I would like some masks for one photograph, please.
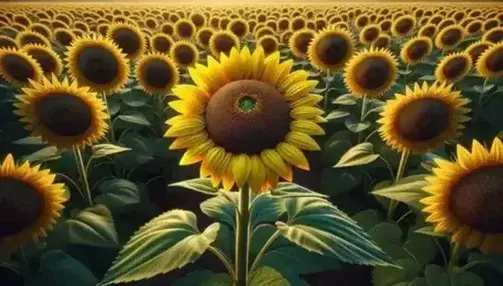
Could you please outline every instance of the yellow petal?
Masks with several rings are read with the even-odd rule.
[[[290,129],[293,131],[304,133],[308,135],[324,135],[325,133],[323,129],[317,124],[311,121],[307,120],[295,120],[291,122]]]
[[[199,162],[203,160],[206,154],[214,145],[213,141],[208,140],[203,143],[199,145],[192,148],[187,149],[183,156],[182,157],[179,164],[182,166],[184,165],[188,165],[193,164]]]
[[[323,114],[325,112],[324,111],[316,107],[306,106],[301,106],[296,108],[295,108],[290,111],[290,116],[295,119],[297,120],[308,119],[313,119]]]
[[[260,157],[256,155],[254,155],[250,157],[250,172],[249,176],[248,183],[253,192],[259,192],[261,188],[265,181],[266,175],[266,170],[264,165]]]
[[[285,97],[288,101],[294,101],[300,98],[307,96],[311,90],[317,86],[318,82],[319,81],[313,80],[309,80],[307,81],[299,82],[292,85],[286,90]]]
[[[289,87],[299,82],[303,82],[306,81],[309,75],[307,71],[302,70],[298,70],[289,74],[282,82],[278,82],[278,86],[283,90],[288,90]]]
[[[172,93],[176,96],[181,99],[188,99],[195,98],[200,99],[209,98],[210,96],[209,94],[197,86],[193,85],[183,84],[179,84],[181,85],[177,85],[172,89]]]
[[[309,164],[307,159],[299,148],[291,144],[284,142],[282,142],[277,145],[276,149],[282,158],[287,162],[301,169],[305,170],[309,170]]]
[[[201,102],[194,98],[193,99],[181,100],[177,100],[169,102],[169,106],[173,108],[176,111],[184,115],[198,115],[203,113],[204,111],[204,106]]]
[[[236,182],[237,186],[241,188],[247,182],[251,169],[251,164],[249,156],[245,154],[241,154],[237,155],[234,155],[231,162],[232,168],[232,172],[235,183]]]
[[[494,139],[490,150],[490,154],[493,160],[497,162],[502,162],[503,160],[503,144],[499,138],[497,137],[495,138]]]
[[[214,147],[210,150],[209,150],[206,156],[205,160],[207,163],[210,170],[215,173],[221,176],[222,175],[222,171],[224,171],[227,166],[228,162],[226,162],[228,156],[224,148],[220,147]]]
[[[289,75],[291,70],[293,66],[294,61],[291,59],[288,60],[283,62],[278,66],[276,75],[274,76],[275,80],[274,84],[277,85],[285,80],[288,75]]]
[[[264,164],[271,170],[283,178],[287,179],[291,178],[291,172],[288,171],[290,170],[276,150],[268,149],[261,152],[261,158]]]
[[[305,96],[298,99],[290,103],[291,108],[295,108],[301,106],[314,106],[318,103],[323,99],[323,96],[315,94],[310,94],[307,96]]]
[[[170,146],[169,149],[172,150],[183,149],[193,147],[200,144],[205,141],[208,137],[208,134],[205,132],[200,132],[194,134],[177,138],[174,141]]]
[[[264,51],[262,47],[257,47],[252,55],[252,67],[251,78],[257,79],[261,78],[261,76],[263,72],[265,60],[265,55]]]
[[[291,131],[293,132],[289,132],[286,136],[286,141],[291,144],[303,150],[315,151],[319,151],[321,149],[320,148],[316,141],[306,134],[301,132]]]
[[[200,132],[205,128],[205,124],[204,119],[200,116],[195,117],[187,117],[181,121],[177,124],[170,127],[165,134],[165,137],[176,137],[185,136]]]

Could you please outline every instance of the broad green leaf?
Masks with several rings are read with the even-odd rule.
[[[450,278],[445,268],[437,265],[432,264],[426,266],[424,271],[425,273],[425,277],[430,285],[431,286],[441,286],[450,285]]]
[[[330,196],[336,196],[343,193],[348,192],[360,185],[360,178],[362,178],[361,173],[353,173],[349,171],[337,169],[330,167],[325,168],[321,174],[321,190],[323,194]]]
[[[382,222],[374,226],[368,230],[368,233],[372,238],[378,245],[383,246],[388,244],[397,245],[402,245],[401,236],[402,236],[402,232],[399,226],[395,223],[386,222]]]
[[[211,278],[215,275],[212,271],[206,269],[204,270],[199,270],[192,272],[189,273],[180,279],[179,279],[172,284],[172,286],[179,286],[196,285],[200,285],[201,281],[205,281],[210,279]]]
[[[352,219],[356,221],[360,227],[361,227],[366,231],[367,231],[374,226],[379,223],[379,220],[378,215],[376,211],[372,209],[367,209],[369,210],[362,211],[353,216]]]
[[[214,187],[210,179],[206,178],[199,178],[197,179],[193,179],[179,182],[170,184],[169,186],[172,187],[182,187],[191,190],[210,195],[218,195],[219,193],[219,189]]]
[[[326,163],[326,165],[332,165],[336,163],[346,151],[352,147],[352,139],[353,133],[347,130],[339,131],[332,134],[328,140],[324,144],[322,148],[322,155],[321,155],[323,163]]]
[[[238,204],[239,194],[236,192],[230,192],[226,194],[232,201],[232,202],[227,199],[223,194],[216,196],[210,198],[200,204],[200,208],[204,214],[217,220],[218,221],[226,224],[230,227],[234,228],[236,223],[235,221],[236,211],[236,205]]]
[[[306,197],[316,197],[327,198],[328,196],[321,194],[294,183],[286,182],[280,182],[277,187],[271,191],[271,195],[275,197],[285,198]]]
[[[252,229],[257,225],[264,223],[272,223],[279,219],[279,218],[286,210],[282,199],[275,197],[268,193],[262,193],[253,199],[250,211],[251,212],[250,217]]]
[[[373,281],[373,286],[393,286],[398,283],[403,282],[410,281],[417,278],[420,270],[420,266],[412,259],[399,259],[395,262],[402,268],[387,267],[379,266],[375,268],[372,273]]]
[[[406,284],[406,286],[430,286],[426,278],[422,277],[419,277]]]
[[[263,285],[272,286],[291,286],[290,282],[286,279],[277,271],[273,268],[266,266],[258,269],[251,273],[249,279],[249,286],[265,286]]]
[[[192,212],[181,210],[171,210],[155,218],[143,226],[133,235],[120,252],[117,258],[102,280],[98,285],[102,286],[147,279],[159,274],[163,274],[182,267],[198,259],[216,239],[221,224],[215,223],[210,225],[202,233],[198,230],[196,215]]]
[[[118,247],[118,238],[113,219],[112,214],[106,206],[102,205],[95,205],[95,206],[87,208],[77,213],[76,217],[66,220],[61,227],[62,235],[67,239],[68,243],[104,247]]]
[[[469,271],[461,271],[457,272],[451,273],[451,286],[484,286],[484,281],[481,277],[474,273]]]
[[[40,163],[57,160],[57,159],[61,158],[60,151],[57,147],[52,146],[48,146],[22,158],[23,161],[28,161],[33,162]]]
[[[419,201],[427,196],[426,192],[421,189],[429,184],[424,180],[427,175],[420,175],[416,175],[410,176],[400,180],[396,183],[390,186],[379,189],[374,189],[372,192],[373,194],[402,202],[408,204],[408,205],[417,209],[421,209],[422,205]]]
[[[320,254],[334,257],[344,262],[351,263],[369,265],[393,265],[393,263],[388,255],[379,248],[371,239],[369,235],[350,218],[344,213],[324,199],[318,198],[299,198],[295,199],[289,199],[285,201],[288,217],[287,223],[279,222],[275,222],[278,229],[283,236],[294,243],[306,249]]]
[[[96,203],[105,205],[111,208],[116,208],[121,207],[125,205],[129,205],[139,203],[140,199],[139,189],[137,185],[130,181],[123,179],[111,179],[113,180],[108,180],[100,184],[98,188],[101,190],[101,194],[94,199]]]
[[[75,286],[89,286],[98,284],[98,280],[94,275],[87,267],[77,260],[60,250],[55,250],[50,252],[44,253],[40,259],[40,268],[39,270],[40,276],[37,280],[37,284],[41,285],[62,286],[66,286],[70,285]]]
[[[419,81],[435,81],[436,79],[436,77],[432,75],[425,75],[421,77],[420,76]]]
[[[417,233],[423,234],[435,237],[447,237],[448,235],[447,233],[441,232],[435,232],[433,227],[431,226],[426,226],[414,231]]]
[[[360,121],[356,119],[352,118],[350,118],[345,121],[345,125],[348,129],[354,133],[359,133],[369,128],[371,124],[369,121]]]
[[[372,143],[365,142],[355,146],[351,148],[342,156],[338,162],[334,167],[339,168],[347,167],[358,166],[369,164],[373,162],[380,157],[378,154],[373,154],[373,147]]]
[[[331,102],[334,104],[343,105],[355,105],[357,101],[356,100],[355,96],[354,96],[351,94],[343,94],[345,95],[341,95]]]
[[[334,110],[328,114],[325,118],[327,120],[333,120],[346,117],[350,115],[350,113],[346,111],[336,110]]]
[[[120,153],[131,150],[131,148],[128,148],[111,144],[98,144],[92,146],[92,158],[96,159],[110,155],[118,153]]]
[[[480,93],[484,93],[488,92],[495,87],[494,86],[493,84],[489,84],[487,85],[483,85],[481,86],[477,85],[473,86],[473,88],[476,92]]]
[[[39,136],[33,137],[35,136],[27,136],[29,137],[22,138],[12,142],[15,144],[22,145],[42,145],[45,143],[41,140],[43,139]]]
[[[150,123],[143,114],[139,113],[135,113],[135,114],[124,115],[120,115],[116,118],[124,122],[136,124],[145,126],[149,126],[151,125]]]
[[[429,236],[417,234],[413,234],[409,239],[404,245],[404,246],[416,259],[419,263],[423,266],[431,262],[435,257],[437,253],[437,246],[433,238]]]
[[[208,279],[199,284],[202,286],[233,286],[234,284],[232,278],[227,274],[226,274],[220,273],[222,274],[218,274],[214,275]],[[185,286],[189,284],[184,285]]]
[[[140,107],[145,105],[149,98],[145,93],[140,90],[136,89],[131,89],[131,90],[125,93],[124,94],[122,99],[123,103],[129,106],[134,107]]]

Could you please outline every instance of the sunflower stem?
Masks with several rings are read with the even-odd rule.
[[[479,93],[477,106],[475,112],[474,110],[473,122],[477,121],[480,116],[481,110],[484,104],[485,88],[487,84],[488,80],[486,77],[482,86],[482,91]]]
[[[102,99],[106,108],[108,116],[108,121],[110,133],[109,132],[111,139],[110,141],[113,143],[115,142],[115,136],[113,128],[112,118],[108,104],[108,100],[106,94],[103,93],[102,95]]]
[[[249,243],[249,230],[250,226],[249,222],[250,218],[250,212],[249,208],[250,202],[250,188],[246,185],[240,189],[239,205],[238,208],[239,210],[236,214],[236,255],[235,259],[236,285],[239,286],[246,286],[248,277]]]
[[[330,78],[331,74],[329,70],[326,75],[325,87],[324,98],[324,110],[327,114],[328,112],[329,92],[330,86],[331,88],[332,80],[331,81]]]
[[[459,261],[461,252],[461,245],[458,243],[454,243],[454,247],[451,250],[451,256],[449,261],[448,268],[449,272],[452,272],[453,268],[456,267]]]
[[[85,167],[81,151],[79,147],[74,147],[73,149],[75,157],[77,162],[77,166],[86,194],[89,205],[89,206],[93,206],[93,203],[90,190],[89,184]]]
[[[362,101],[361,111],[360,122],[364,122],[363,121],[365,118],[365,114],[367,111],[367,102],[368,100],[367,95],[364,95]],[[363,131],[360,131],[358,135],[358,145],[363,139]]]
[[[396,176],[395,177],[395,184],[402,178],[405,172],[406,166],[410,152],[409,148],[402,151],[402,152],[400,161]],[[387,216],[388,220],[392,220],[394,210],[396,207],[398,203],[399,202],[395,200],[391,200]]]

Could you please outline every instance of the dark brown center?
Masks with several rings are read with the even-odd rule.
[[[503,47],[501,47],[491,52],[486,59],[486,63],[485,64],[487,69],[492,72],[499,72],[503,71]]]
[[[497,20],[490,20],[485,23],[484,24],[484,28],[485,30],[489,30],[499,25],[499,21]]]
[[[434,35],[435,31],[435,27],[431,26],[429,27],[428,27],[424,29],[423,29],[421,34],[422,36],[431,37]]]
[[[392,22],[388,20],[387,21],[383,21],[380,25],[380,26],[383,31],[387,31],[391,28]]]
[[[378,37],[374,43],[374,46],[378,48],[387,48],[389,45],[389,38],[387,37]]]
[[[42,197],[38,191],[30,185],[26,183],[13,178],[0,178],[0,238],[10,236],[17,234],[26,228],[32,225],[42,213],[45,205]]]
[[[35,35],[26,35],[21,38],[20,41],[21,46],[24,46],[30,44],[39,44],[45,46],[46,44],[43,39]]]
[[[279,21],[278,24],[279,29],[283,31],[284,30],[288,29],[289,27],[289,20],[287,19],[283,19]]]
[[[134,31],[128,28],[119,28],[112,33],[112,38],[119,47],[125,54],[129,55],[133,55],[139,51],[140,47],[141,39]]]
[[[199,33],[199,39],[202,45],[207,46],[208,46],[209,42],[210,39],[213,34],[213,32],[209,30],[205,30]]]
[[[441,41],[444,45],[449,46],[456,45],[460,40],[462,36],[462,32],[458,29],[447,29],[449,30],[443,32],[441,36]]]
[[[56,65],[56,61],[52,55],[43,50],[39,49],[33,49],[26,52],[38,62],[42,69],[44,74],[49,74],[55,71]]]
[[[0,49],[3,48],[17,48],[15,41],[9,38],[0,38]]]
[[[171,66],[165,62],[159,59],[151,59],[144,64],[142,76],[145,81],[152,87],[162,89],[168,87],[172,82],[174,72]]]
[[[198,14],[193,14],[195,15],[192,15],[191,19],[193,23],[196,27],[200,27],[204,25],[204,20],[203,16],[202,16]]]
[[[247,28],[245,24],[239,21],[235,21],[237,22],[233,22],[232,26],[230,28],[233,34],[234,33],[236,36],[241,37],[242,37],[247,33],[246,28]]]
[[[2,64],[2,69],[17,81],[28,83],[28,79],[34,78],[35,73],[34,67],[27,60],[20,56],[13,54],[8,54],[3,57]]]
[[[468,29],[467,27],[469,33],[473,33],[477,32],[481,29],[482,25],[482,23],[478,22],[474,22],[470,24],[469,23]]]
[[[77,58],[78,68],[83,77],[90,82],[103,85],[108,84],[114,81],[118,75],[119,67],[119,62],[113,53],[104,47],[98,46],[89,46],[80,51]]]
[[[442,72],[444,76],[448,79],[453,79],[457,77],[464,72],[468,64],[467,59],[464,57],[455,57],[446,62],[443,67]]]
[[[277,49],[277,44],[275,40],[270,38],[264,38],[260,43],[266,55],[270,54],[276,51]]]
[[[73,38],[69,33],[62,31],[60,31],[55,35],[58,42],[62,44],[64,46],[69,46],[73,40]]]
[[[235,45],[234,39],[228,35],[224,34],[217,36],[214,40],[214,45],[219,54],[222,52],[227,55],[229,55],[231,50]]]
[[[289,115],[290,109],[289,105],[282,94],[274,87],[266,83],[254,80],[240,80],[228,84],[221,88],[211,97],[206,110],[206,127],[211,139],[218,145],[233,153],[259,154],[263,150],[276,147],[278,143],[283,141],[289,130],[291,120]]]
[[[192,64],[196,56],[194,50],[190,47],[186,45],[181,45],[176,47],[175,52],[175,57],[177,60],[177,62],[183,65],[188,65]]]
[[[193,35],[194,31],[193,27],[190,23],[186,22],[181,22],[176,26],[177,30],[177,34],[182,38],[191,38]]]
[[[489,45],[487,44],[480,44],[473,48],[468,52],[472,60],[472,63],[475,65],[477,62],[479,58],[489,47]]]
[[[397,20],[395,28],[397,32],[401,35],[407,34],[411,30],[413,26],[413,22],[412,20],[408,18]]]
[[[324,64],[329,65],[338,65],[346,58],[349,51],[349,44],[346,38],[339,35],[329,34],[319,40],[315,48],[317,56]]]
[[[303,19],[297,18],[299,19],[294,19],[292,23],[292,27],[295,32],[295,30],[299,30],[303,28],[304,28],[305,24],[305,21]]]
[[[391,65],[387,59],[382,57],[376,56],[371,56],[364,59],[354,67],[354,76],[356,84],[362,88],[368,90],[372,90],[377,89],[382,87],[389,82],[391,74]]]
[[[434,138],[440,135],[448,127],[451,117],[450,110],[446,104],[442,101],[434,98],[423,98],[411,102],[400,110],[396,119],[396,128],[400,136],[407,140],[414,142],[421,141],[426,141]]]
[[[496,30],[489,33],[486,38],[488,42],[497,43],[501,41],[503,41],[503,29],[498,29],[500,30]]]
[[[220,23],[220,28],[222,29],[226,29],[230,21],[231,20],[227,18],[223,18],[222,20],[221,18],[219,25]]]
[[[359,17],[357,21],[357,23],[358,27],[362,27],[366,26],[369,21],[370,20],[366,17]]]
[[[172,42],[168,39],[164,37],[155,37],[153,42],[155,50],[161,53],[168,53],[172,45]]]
[[[306,54],[307,52],[308,47],[310,43],[313,38],[313,34],[312,33],[304,32],[297,35],[297,36],[294,43],[297,50],[301,52],[301,54]]]
[[[379,30],[375,27],[371,27],[367,29],[366,29],[364,33],[364,37],[366,41],[371,42],[375,40],[379,35]]]
[[[490,233],[503,233],[503,165],[483,167],[475,170],[461,178],[452,188],[449,200],[449,209],[458,220],[467,225],[479,231]]]
[[[423,41],[417,41],[408,47],[407,51],[406,51],[409,58],[413,60],[419,60],[423,58],[423,57],[427,55],[429,48],[429,46],[427,42]]]
[[[168,35],[172,35],[174,31],[173,26],[171,25],[163,25],[162,28],[162,32]]]

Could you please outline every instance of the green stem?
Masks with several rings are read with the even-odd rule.
[[[362,100],[361,113],[360,118],[360,122],[364,122],[363,121],[365,117],[365,113],[367,112],[367,102],[368,100],[367,95],[364,95],[363,99]],[[361,142],[363,139],[363,131],[361,131],[358,135],[358,143],[362,143]]]
[[[473,122],[477,121],[480,116],[482,108],[484,104],[485,87],[486,87],[488,81],[487,77],[484,81],[482,88],[482,92],[479,93],[477,106],[475,112],[473,113],[475,113],[473,117]]]
[[[115,136],[113,128],[112,119],[112,117],[110,113],[110,109],[109,109],[107,96],[104,94],[102,94],[102,99],[106,108],[106,109],[108,116],[108,121],[110,134],[111,140],[110,140],[113,144],[115,141]]]
[[[77,163],[77,167],[81,177],[85,192],[86,192],[88,202],[90,206],[93,206],[93,203],[90,190],[89,184],[85,167],[83,159],[82,154],[79,147],[74,147],[73,149],[74,153]]]
[[[461,247],[459,243],[455,243],[453,248],[451,250],[451,256],[449,261],[448,268],[449,272],[451,272],[456,265],[457,267],[457,264],[459,260],[461,252]]]
[[[250,272],[253,272],[259,264],[260,260],[271,245],[276,239],[277,238],[279,237],[280,233],[279,231],[276,231],[267,241],[262,248],[256,257],[250,269]]]
[[[405,73],[406,73],[404,79],[405,77],[404,85],[407,85],[408,81],[408,80],[409,64],[406,64],[406,68]]]
[[[402,152],[400,161],[396,176],[395,177],[395,184],[402,178],[405,172],[406,167],[408,159],[410,152],[410,150],[406,149],[402,151]],[[399,201],[391,200],[389,209],[388,210],[388,220],[392,220],[393,212]]]
[[[328,112],[329,92],[329,90],[331,86],[332,80],[329,79],[331,75],[330,71],[328,71],[326,77],[325,87],[324,102],[324,111],[327,112]]]
[[[246,185],[240,189],[239,206],[239,212],[237,212],[236,219],[237,224],[236,229],[236,255],[235,259],[236,283],[237,286],[247,286],[248,273],[249,243],[249,229],[250,211],[249,207],[250,203],[250,192],[249,187]]]
[[[207,249],[211,252],[224,264],[229,274],[234,282],[236,281],[236,275],[231,262],[229,258],[219,249],[211,246]]]

